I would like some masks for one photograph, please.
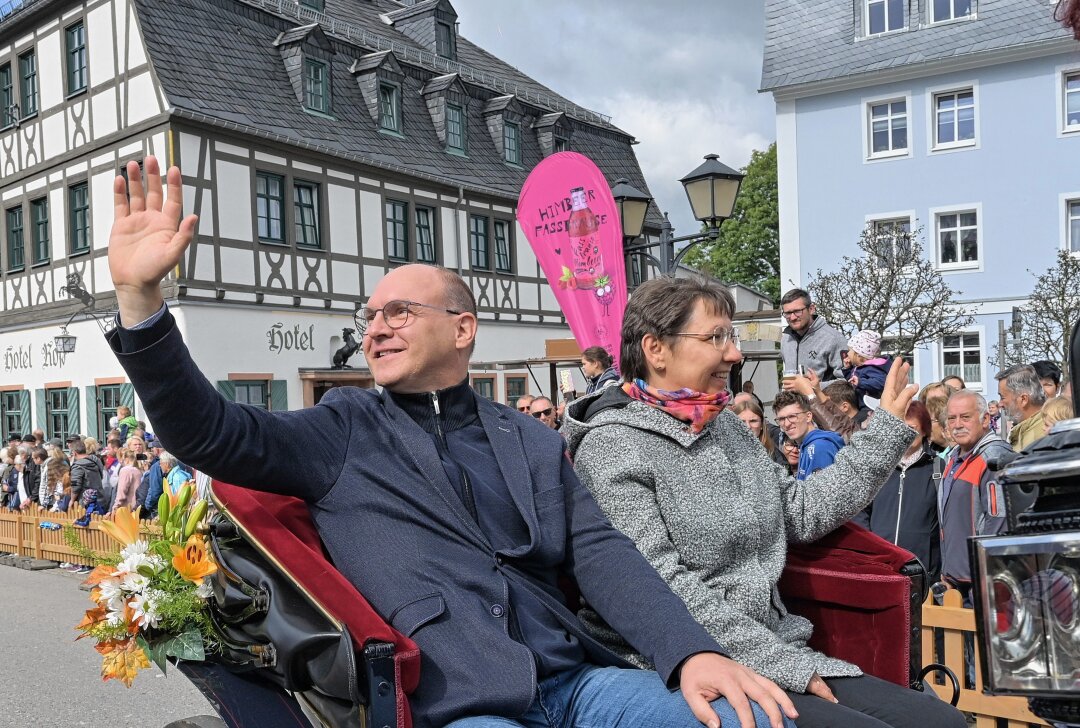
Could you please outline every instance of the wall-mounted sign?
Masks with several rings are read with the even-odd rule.
[[[315,351],[313,334],[314,324],[310,325],[306,331],[301,329],[300,325],[296,324],[291,329],[287,329],[283,323],[279,322],[272,325],[267,332],[269,351],[280,354],[284,351]]]
[[[28,344],[17,347],[11,346],[7,347],[4,354],[4,367],[7,372],[22,370],[27,370],[32,368],[31,346]]]

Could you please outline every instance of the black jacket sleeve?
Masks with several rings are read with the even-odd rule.
[[[117,327],[106,338],[138,394],[156,434],[171,453],[186,464],[223,481],[245,487],[294,496],[313,502],[328,492],[342,471],[350,433],[347,398],[329,395],[317,406],[296,411],[274,412],[227,401],[197,368],[169,311],[147,329],[130,330]]]

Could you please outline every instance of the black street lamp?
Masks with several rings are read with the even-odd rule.
[[[54,348],[59,353],[69,354],[75,351],[77,337],[68,332],[68,327],[77,316],[94,320],[103,333],[107,333],[113,326],[115,319],[116,309],[100,310],[96,309],[96,299],[83,285],[80,273],[72,272],[67,276],[66,285],[59,290],[59,295],[77,299],[83,304],[83,308],[75,311],[61,328],[61,332],[54,337]]]
[[[680,180],[684,187],[694,216],[706,226],[705,232],[673,238],[673,229],[665,213],[659,241],[624,246],[625,254],[640,254],[651,260],[663,275],[674,275],[687,252],[697,244],[715,239],[724,220],[731,216],[740,187],[745,175],[719,162],[716,154],[708,154],[701,165]],[[611,190],[619,210],[625,243],[640,236],[647,207],[652,200],[649,196],[634,188],[621,178]],[[644,251],[659,246],[659,258]],[[686,242],[676,255],[674,248],[676,243]]]

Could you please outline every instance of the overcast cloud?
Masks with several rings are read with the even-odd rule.
[[[614,124],[637,137],[636,154],[660,208],[669,212],[678,235],[698,229],[678,179],[696,167],[706,153],[715,152],[725,164],[738,168],[746,164],[753,149],[762,149],[775,139],[774,108],[771,95],[756,93],[760,78],[763,36],[763,3],[744,0],[454,0],[462,35],[579,105],[611,116]]]

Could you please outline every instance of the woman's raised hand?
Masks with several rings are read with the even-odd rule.
[[[182,201],[182,176],[177,166],[167,171],[167,197],[163,196],[160,168],[155,157],[149,155],[144,162],[146,185],[136,162],[127,162],[128,183],[119,175],[114,182],[114,221],[109,240],[109,264],[118,301],[122,326],[131,326],[153,315],[162,305],[159,283],[180,261],[184,251],[192,240],[197,219],[197,215],[189,215],[181,221]]]
[[[908,407],[918,391],[918,384],[907,384],[911,365],[897,357],[894,361],[887,376],[880,401],[880,407],[901,420],[905,420]]]

